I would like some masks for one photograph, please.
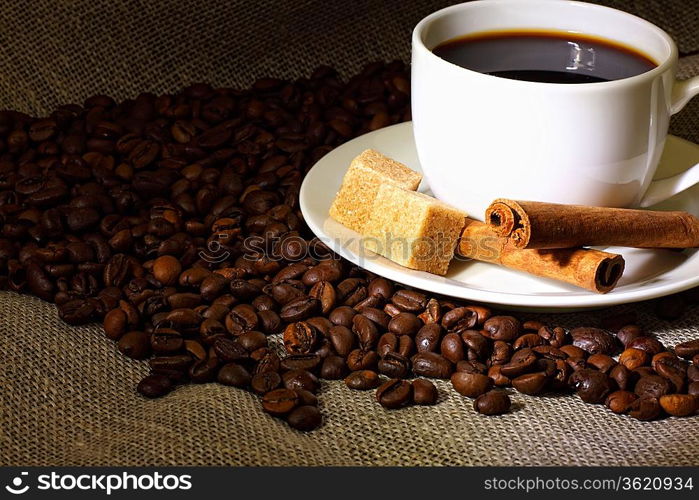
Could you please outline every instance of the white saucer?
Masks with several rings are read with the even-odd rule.
[[[366,134],[335,149],[322,158],[307,174],[300,191],[300,207],[310,229],[334,251],[350,261],[372,272],[403,284],[437,294],[497,305],[504,308],[546,311],[578,310],[603,307],[655,298],[699,286],[699,254],[696,249],[679,252],[664,250],[646,250],[615,247],[604,248],[610,252],[622,254],[626,261],[626,271],[616,288],[603,296],[573,286],[480,262],[453,262],[447,275],[443,277],[402,267],[382,257],[359,250],[360,235],[336,222],[328,216],[329,207],[352,159],[367,148],[372,148],[405,164],[416,171],[421,171],[414,144],[411,121]],[[671,176],[699,162],[699,145],[670,135],[667,140],[657,178]],[[684,210],[699,216],[699,185],[653,208]],[[429,189],[423,181],[420,191],[429,193]]]

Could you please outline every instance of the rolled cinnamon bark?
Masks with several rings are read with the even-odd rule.
[[[610,245],[643,248],[684,248],[699,247],[699,219],[686,212],[678,211],[656,211],[571,205],[502,199],[497,199],[489,206],[485,215],[486,221],[499,236],[509,238],[517,248],[540,249],[567,248],[585,246],[601,246]]]
[[[624,271],[625,263],[622,256],[592,249],[574,248],[550,250],[517,249],[511,240],[500,236],[488,225],[468,218],[457,248],[457,254],[461,256],[487,262],[495,263],[511,269],[522,271],[538,276],[565,282],[599,293],[606,293],[614,288]]]

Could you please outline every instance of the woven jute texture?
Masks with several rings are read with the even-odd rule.
[[[150,401],[137,396],[134,386],[147,371],[147,364],[123,358],[97,325],[70,328],[57,318],[55,307],[33,298],[0,291],[0,465],[580,465],[699,465],[699,436],[696,418],[640,422],[582,402],[575,396],[533,398],[514,393],[515,409],[504,417],[483,417],[473,412],[471,401],[456,394],[447,383],[440,383],[440,404],[386,412],[373,401],[373,393],[350,392],[341,382],[323,382],[320,399],[325,425],[311,434],[301,434],[261,412],[258,398],[243,391],[214,384],[182,386],[162,399]],[[333,64],[349,75],[369,60],[409,58],[409,31],[421,16],[449,3],[434,0],[329,2],[303,0],[291,3],[242,1],[186,2],[179,0],[109,2],[105,0],[19,1],[6,3],[0,13],[0,106],[41,114],[60,103],[79,102],[94,92],[126,98],[144,90],[171,91],[192,81],[209,81],[219,85],[246,86],[257,76],[301,77],[320,64]],[[685,54],[699,50],[699,3],[678,1],[610,0],[605,3],[642,15],[671,32]],[[570,326],[595,325],[601,315],[634,310],[641,324],[668,345],[699,336],[699,308],[690,309],[682,319],[672,323],[656,320],[648,303],[602,312],[538,317],[548,323]],[[694,102],[675,119],[672,132],[699,141],[699,103]],[[699,56],[683,59],[682,76],[699,74]]]

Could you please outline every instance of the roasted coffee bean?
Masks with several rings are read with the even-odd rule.
[[[184,340],[180,333],[174,330],[161,328],[154,331],[150,337],[150,343],[152,351],[156,354],[171,354],[182,350],[184,346]]]
[[[699,399],[697,396],[689,394],[671,394],[667,395],[664,395],[659,398],[659,402],[664,411],[672,416],[683,417],[694,415],[699,408]]]
[[[388,352],[378,361],[378,369],[380,373],[389,377],[390,378],[397,378],[401,379],[407,377],[410,371],[410,361],[405,357],[395,352]]]
[[[412,381],[413,395],[413,402],[418,405],[433,405],[437,403],[438,393],[436,386],[431,381],[424,379],[416,379]]]
[[[118,340],[126,331],[128,327],[128,319],[126,313],[121,309],[113,309],[104,316],[103,326],[106,336],[112,340]]]
[[[306,320],[306,323],[316,328],[320,334],[324,337],[329,337],[330,329],[334,326],[327,318],[320,316],[314,316]]]
[[[282,359],[280,365],[283,370],[304,370],[314,372],[318,370],[322,363],[323,359],[316,353],[310,353],[308,354],[292,354]]]
[[[363,370],[372,370],[376,368],[379,360],[378,354],[374,351],[367,351],[360,349],[356,349],[351,351],[346,360],[348,368],[352,371]]]
[[[283,385],[288,389],[300,389],[307,390],[314,393],[319,389],[320,384],[316,376],[310,372],[305,370],[292,370],[285,372],[282,376]]]
[[[503,390],[492,390],[477,397],[474,401],[474,410],[485,415],[500,415],[508,412],[511,406],[511,401],[508,395]]]
[[[635,394],[625,390],[618,390],[611,393],[606,397],[605,406],[615,413],[620,414],[628,413],[633,403],[639,397]]]
[[[392,283],[384,278],[378,277],[370,281],[367,288],[367,291],[370,296],[380,296],[384,299],[387,300],[391,298],[394,292],[394,287]]]
[[[419,319],[425,324],[438,323],[442,320],[442,315],[441,306],[437,300],[431,297],[428,302],[426,307],[424,311],[418,315]]]
[[[488,361],[489,365],[503,365],[507,363],[511,359],[512,355],[512,349],[511,345],[503,341],[495,341],[493,344],[492,351],[491,355]]]
[[[340,356],[328,356],[323,361],[320,370],[320,374],[321,378],[331,380],[337,380],[342,379],[347,375],[348,369],[344,358]]]
[[[582,327],[571,330],[570,334],[573,345],[582,349],[590,354],[599,354],[614,355],[618,350],[616,339],[609,333],[601,329],[589,327]]]
[[[391,302],[401,310],[407,312],[419,313],[427,306],[427,298],[423,293],[412,290],[398,290],[391,296]]]
[[[644,336],[636,338],[627,344],[626,348],[633,348],[641,350],[646,352],[649,356],[653,356],[665,350],[663,344],[655,338],[647,336]]]
[[[401,312],[390,319],[388,326],[389,331],[397,335],[415,335],[422,326],[422,322],[414,314],[407,312]]]
[[[477,373],[456,372],[451,375],[451,383],[455,390],[460,394],[468,397],[475,398],[485,393],[491,389],[493,385],[493,380],[485,375]]]
[[[502,365],[495,365],[488,368],[487,373],[488,377],[492,379],[495,386],[501,387],[505,387],[511,385],[511,379],[505,376],[501,373]]]
[[[373,307],[363,307],[360,311],[361,314],[369,319],[383,329],[388,329],[391,317],[387,315],[384,311]]]
[[[398,339],[398,353],[403,356],[408,357],[412,356],[416,350],[414,341],[412,337],[408,336],[399,336]]]
[[[350,329],[344,326],[336,325],[330,329],[328,338],[333,348],[337,354],[344,357],[348,356],[355,346],[356,337]]]
[[[232,386],[241,388],[245,388],[249,386],[252,378],[249,372],[242,366],[236,363],[227,363],[220,368],[218,372],[217,379],[218,382],[224,385]]]
[[[679,358],[672,353],[668,352],[662,352],[652,357],[651,364],[653,370],[661,376],[667,379],[672,383],[675,392],[679,392],[683,391],[687,377],[687,365],[685,361]]]
[[[443,314],[441,322],[442,326],[448,331],[459,332],[473,328],[478,322],[478,316],[476,312],[466,307],[461,307],[452,309]]]
[[[456,365],[456,372],[479,373],[483,374],[487,372],[488,368],[485,364],[479,361],[473,360],[460,360]]]
[[[547,326],[543,326],[538,330],[537,334],[543,339],[549,343],[549,345],[560,348],[565,343],[566,339],[566,334],[564,329],[560,327],[551,328]]]
[[[321,425],[322,421],[322,415],[316,406],[306,405],[295,408],[287,417],[287,423],[294,429],[304,432],[312,431]]]
[[[688,386],[688,391],[687,389],[688,394],[692,395],[696,397],[699,397],[699,382],[696,381],[691,383]]]
[[[461,338],[467,350],[467,354],[469,354],[469,358],[474,357],[480,360],[485,360],[488,356],[490,349],[488,341],[478,330],[465,330],[461,332]]]
[[[698,382],[699,380],[699,366],[692,364],[687,369],[687,378],[688,382]]]
[[[521,323],[515,318],[511,316],[493,316],[484,323],[484,330],[491,339],[510,342],[515,339],[519,334],[521,327]]]
[[[387,332],[380,337],[377,346],[377,353],[382,357],[391,352],[398,352],[399,341],[398,337],[394,334],[390,332]]]
[[[603,373],[609,373],[614,366],[618,363],[611,357],[604,354],[593,354],[587,358],[587,362],[589,366],[596,368]]]
[[[119,351],[126,356],[135,359],[143,359],[149,356],[151,350],[150,345],[149,337],[145,332],[139,331],[132,331],[125,334],[119,339],[118,344]]]
[[[308,318],[317,313],[320,309],[320,301],[314,298],[309,297],[296,299],[283,306],[279,314],[282,320],[289,322],[297,322]]]
[[[238,343],[246,350],[249,352],[252,352],[260,348],[267,346],[267,338],[265,334],[259,331],[250,331],[240,335],[237,339]]]
[[[154,372],[169,371],[186,371],[194,363],[195,359],[188,353],[186,354],[181,354],[165,356],[160,356],[154,357],[149,360],[149,364]]]
[[[583,401],[594,404],[604,402],[607,395],[616,389],[615,384],[612,379],[605,374],[599,371],[585,368],[576,371],[570,378],[571,387],[576,391]]]
[[[235,336],[239,336],[245,333],[258,328],[259,324],[259,317],[256,311],[251,305],[245,304],[235,305],[225,319],[225,325],[228,332]]]
[[[671,383],[669,380],[658,375],[648,375],[640,378],[635,384],[634,391],[640,398],[652,398],[659,399],[660,397],[671,393],[673,388]]]
[[[335,289],[331,283],[326,281],[320,281],[311,288],[309,292],[309,296],[320,301],[320,312],[323,314],[327,314],[334,309],[336,299],[336,293]]]
[[[318,341],[318,334],[316,329],[307,323],[303,321],[289,324],[284,331],[283,338],[285,348],[289,353],[296,354],[305,354],[311,352]]]
[[[517,350],[525,348],[531,348],[539,346],[544,344],[545,340],[539,335],[534,333],[520,335],[513,343],[513,349]]]
[[[344,326],[350,328],[352,327],[352,321],[357,312],[349,306],[340,306],[332,311],[329,316],[330,321],[334,324]]]
[[[610,370],[609,375],[616,383],[620,390],[628,390],[632,388],[635,383],[635,379],[632,371],[628,370],[623,364],[618,364]]]
[[[415,342],[418,353],[427,352],[433,352],[437,351],[440,344],[442,332],[443,331],[440,325],[435,323],[425,325],[421,328],[416,335]]]
[[[318,406],[318,400],[317,396],[309,391],[302,389],[295,389],[295,391],[299,397],[299,401],[300,405]]]
[[[508,363],[501,366],[500,373],[506,377],[513,378],[530,371],[533,371],[538,358],[535,352],[531,349],[526,348],[518,351],[513,354]]]
[[[440,345],[440,351],[441,355],[452,363],[456,364],[457,363],[465,358],[464,344],[461,337],[458,333],[451,332],[444,336]]]
[[[658,418],[662,412],[662,408],[659,403],[658,399],[651,397],[640,397],[631,404],[629,415],[639,420],[648,421]]]
[[[617,337],[622,344],[627,347],[630,342],[639,337],[643,336],[641,329],[636,325],[627,325],[618,330]]]
[[[379,338],[379,332],[376,324],[361,314],[354,316],[352,330],[356,335],[359,341],[360,348],[364,350],[370,350],[374,348]]]
[[[619,363],[621,364],[629,370],[633,370],[639,367],[647,364],[650,360],[650,356],[644,351],[639,349],[633,348],[628,348],[623,351],[619,357]]]
[[[547,385],[548,378],[544,372],[537,372],[535,373],[530,373],[524,374],[512,379],[512,386],[520,392],[529,395],[535,395],[541,393]]]
[[[278,372],[271,371],[264,372],[255,374],[252,378],[250,384],[254,392],[261,395],[278,388],[282,385],[282,379]]]
[[[685,342],[675,345],[674,350],[675,354],[680,357],[688,360],[699,354],[699,339],[689,341]]]
[[[377,373],[371,370],[360,370],[358,371],[354,371],[347,376],[344,380],[346,385],[351,389],[358,390],[367,390],[375,388],[380,385],[380,379]]]
[[[341,270],[339,266],[331,264],[322,263],[312,268],[305,272],[302,278],[303,283],[308,286],[311,286],[320,281],[327,281],[333,283],[338,281],[342,276]]]
[[[240,361],[249,358],[249,353],[241,344],[237,339],[233,339],[221,337],[215,340],[213,346],[215,352],[218,358],[223,362]],[[201,359],[201,356],[196,356]]]
[[[420,352],[412,358],[413,371],[418,375],[433,378],[448,379],[453,371],[453,365],[444,357],[434,352]]]
[[[173,382],[166,376],[158,374],[150,374],[142,379],[137,386],[137,391],[142,395],[148,398],[155,398],[163,396],[169,393],[173,388]]]
[[[276,416],[282,416],[289,413],[299,405],[299,396],[294,390],[286,388],[282,388],[273,390],[263,395],[262,400],[262,406],[265,411]]]
[[[196,383],[207,383],[213,381],[216,375],[218,367],[218,359],[214,356],[207,356],[206,358],[195,361],[189,369],[189,375],[192,381]]]
[[[579,347],[570,344],[566,345],[560,346],[560,350],[570,358],[584,358],[588,355],[584,350]]]
[[[176,257],[169,255],[165,255],[160,257],[159,257],[154,261],[152,271],[155,278],[161,283],[167,287],[176,283],[182,270],[180,262]]]
[[[396,409],[405,406],[411,402],[413,394],[413,387],[411,383],[407,381],[398,379],[392,379],[384,383],[377,389],[376,396],[377,401],[386,409]]]

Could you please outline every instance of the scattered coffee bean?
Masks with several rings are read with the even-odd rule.
[[[474,409],[479,413],[486,415],[500,415],[508,412],[511,406],[511,400],[505,392],[501,390],[492,390],[477,397],[474,401]]]
[[[262,400],[262,405],[264,410],[273,415],[279,416],[284,415],[292,411],[299,404],[299,396],[294,390],[286,388],[279,389],[276,389],[263,395]]]
[[[477,373],[455,372],[451,377],[451,383],[455,390],[460,394],[468,397],[475,398],[485,393],[491,389],[493,385],[493,380],[485,375]]]
[[[287,417],[287,423],[294,429],[305,432],[312,431],[321,425],[322,421],[322,415],[316,406],[304,405],[305,406],[300,406],[293,410]]]
[[[137,391],[144,396],[150,398],[155,398],[163,396],[169,393],[173,387],[171,380],[167,376],[156,374],[151,374],[142,379],[137,386]]]
[[[418,405],[432,405],[436,404],[438,397],[438,392],[436,386],[431,381],[424,379],[416,379],[412,381],[413,391],[413,402]]]
[[[378,374],[371,370],[360,370],[350,373],[345,379],[345,383],[350,389],[359,390],[365,390],[372,389],[380,385],[380,380]]]
[[[545,373],[541,372],[534,373],[528,373],[512,379],[512,386],[520,392],[529,395],[536,395],[542,392],[546,386],[548,379]]]
[[[591,369],[585,368],[577,371],[570,377],[570,384],[584,402],[594,404],[604,402],[607,395],[616,389],[614,381],[604,373]]]
[[[410,403],[413,395],[413,387],[411,383],[407,381],[398,379],[391,379],[384,383],[377,389],[376,396],[377,401],[385,408],[390,409],[397,409]]]
[[[605,400],[605,406],[615,413],[620,414],[624,414],[628,412],[634,402],[639,397],[635,394],[625,390],[617,390],[608,395]]]
[[[689,394],[670,394],[668,395],[664,395],[659,398],[659,402],[664,411],[673,416],[682,417],[693,415],[696,413],[699,408],[699,397]]]

